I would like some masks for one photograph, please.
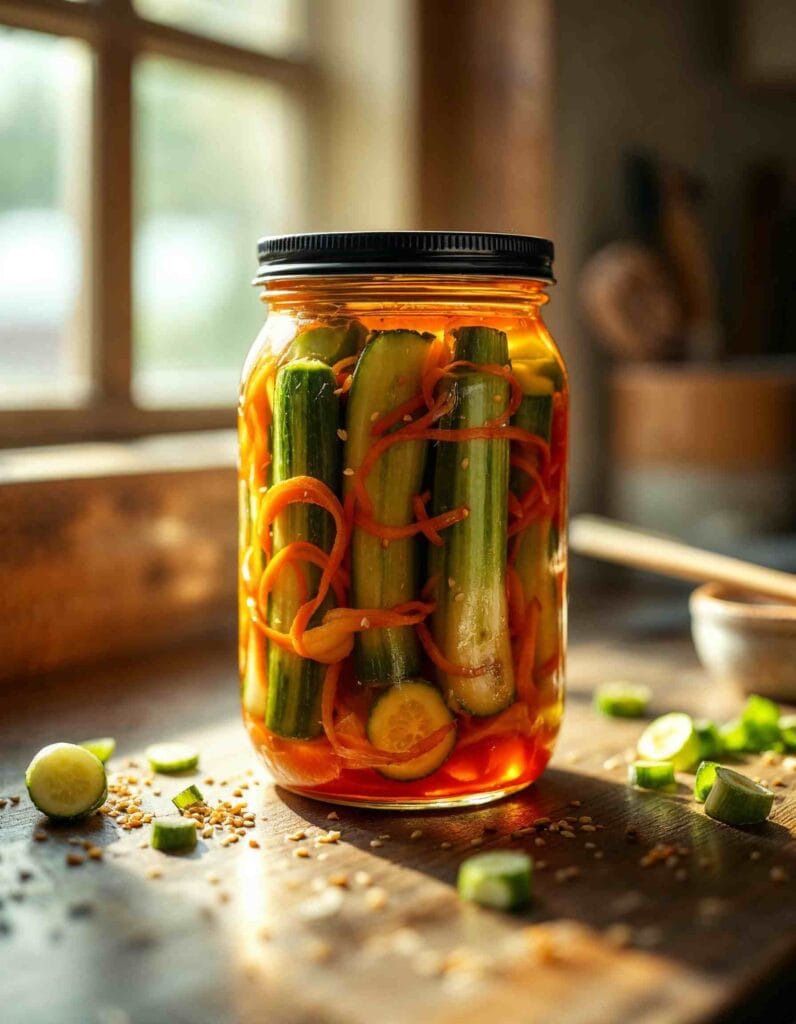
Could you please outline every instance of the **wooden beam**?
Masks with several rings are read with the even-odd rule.
[[[423,228],[433,229],[500,230],[546,235],[552,229],[553,0],[437,0],[419,5],[421,133],[419,179]]]
[[[0,459],[0,645],[0,680],[105,658],[133,655],[235,623],[236,479],[234,452],[218,453],[219,438],[190,441],[170,438],[160,442],[134,443],[16,454]]]

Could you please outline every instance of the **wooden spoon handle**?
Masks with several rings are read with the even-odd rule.
[[[783,600],[796,602],[796,575],[764,567],[735,558],[700,549],[659,534],[649,533],[628,525],[597,516],[580,515],[574,518],[570,525],[570,546],[578,553],[608,561],[679,578],[701,582],[714,581],[736,588]]]

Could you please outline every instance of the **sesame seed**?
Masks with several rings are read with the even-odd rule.
[[[343,471],[343,475],[349,477],[353,476],[354,474],[354,470],[350,467],[346,467]]]
[[[372,848],[379,848],[383,846],[383,842],[377,838],[375,838],[370,841],[369,846]]]
[[[596,849],[596,844],[592,842],[587,842],[584,844],[584,848],[589,850]]]
[[[453,577],[449,577],[447,581],[449,589],[450,588],[451,589],[455,588],[456,582],[454,578]]]
[[[305,859],[310,857],[310,851],[305,847],[301,847],[293,850],[293,856],[299,858]]]
[[[79,866],[85,863],[85,856],[81,853],[75,852],[71,852],[66,855],[65,861],[68,866]]]
[[[580,828],[582,832],[589,833],[593,833],[597,831],[596,826],[589,824],[583,824]]]
[[[453,845],[449,842],[445,841],[445,842],[440,843],[440,849],[450,849]]]
[[[602,850],[597,850],[594,854],[594,859],[598,860],[603,859],[604,855]]]
[[[779,866],[773,866],[769,872],[769,877],[772,882],[776,884],[781,884],[789,881],[789,876],[785,869]]]
[[[760,851],[756,850],[751,850],[749,857],[750,860],[755,861],[759,860],[761,857]]]
[[[342,873],[336,873],[328,877],[327,881],[329,885],[344,888],[348,887],[349,882],[347,874]]]
[[[380,418],[381,414],[379,411],[375,411],[370,415],[370,420],[371,422],[375,422]]]
[[[344,429],[341,428],[337,430],[337,435],[341,441],[347,441],[348,437],[348,432]]]
[[[551,818],[547,817],[538,817],[531,823],[536,827],[541,827],[551,824]]]
[[[48,835],[42,831],[38,831],[34,833],[33,837],[36,842],[43,842],[48,841]]]
[[[327,820],[335,821],[339,820],[339,813],[333,810],[327,814]]]
[[[256,839],[252,838],[251,838],[248,843],[249,847],[256,849],[260,849],[260,845],[259,843]]]
[[[321,835],[316,841],[320,844],[329,844],[338,842],[341,837],[341,832],[330,830],[325,835]]]
[[[367,887],[372,884],[372,880],[371,876],[367,871],[359,870],[354,875],[354,881],[356,885],[363,887]]]
[[[542,847],[546,845],[546,841],[540,836],[536,836],[534,839],[534,845],[538,847]]]
[[[154,866],[147,869],[146,876],[148,879],[153,880],[161,878],[163,873],[161,868]]]
[[[576,808],[581,806],[582,802],[582,801],[578,799],[574,799],[569,802],[569,805]]]
[[[360,624],[361,628],[366,629],[370,628],[370,620],[366,617],[362,617]]]
[[[306,831],[300,829],[285,837],[287,840],[295,842],[302,840],[306,838]]]
[[[365,897],[366,903],[369,909],[376,911],[385,908],[388,899],[386,891],[383,888],[375,887],[368,890]]]
[[[461,467],[463,470],[467,470],[469,466],[470,462],[470,460],[468,457],[464,457],[461,461]]]
[[[423,831],[419,829],[415,829],[411,834],[409,839],[414,840],[421,838],[423,834]]]
[[[565,838],[572,839],[576,838],[575,833],[567,829],[563,829],[560,834]]]

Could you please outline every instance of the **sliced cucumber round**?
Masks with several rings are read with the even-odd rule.
[[[684,712],[672,712],[659,717],[649,724],[638,741],[637,750],[641,759],[653,761],[670,761],[675,771],[686,771],[698,761],[700,754],[699,740],[691,717]]]
[[[172,852],[192,849],[197,845],[196,824],[195,819],[176,816],[173,816],[154,820],[151,838],[151,847],[164,852]]]
[[[51,744],[39,751],[28,766],[25,779],[29,794],[36,807],[50,818],[67,820],[86,816],[97,810],[105,801],[107,794],[107,779],[104,766],[96,755],[82,746],[63,742]]]
[[[458,890],[461,898],[495,909],[506,910],[519,908],[528,904],[532,894],[532,858],[527,854],[519,851],[501,850],[474,855],[461,864],[458,875]]]
[[[367,735],[373,745],[383,750],[399,753],[406,751],[441,727],[454,721],[454,717],[437,688],[422,679],[408,679],[389,687],[375,701],[371,709],[367,725]],[[385,777],[398,781],[412,781],[429,775],[438,769],[448,758],[456,742],[456,729],[452,728],[434,748],[418,757],[405,763],[383,766],[379,770]]]
[[[741,774],[725,767],[716,767],[715,772],[715,780],[705,802],[705,811],[710,817],[727,824],[739,826],[760,823],[767,819],[773,805],[774,795],[772,791]]]
[[[187,744],[178,742],[171,742],[167,743],[160,743],[149,746],[146,751],[146,757],[152,770],[159,773],[166,774],[192,770],[198,766],[199,754],[194,748]]]
[[[705,760],[700,763],[695,776],[694,787],[694,797],[699,802],[705,802],[715,782],[716,776],[716,771],[720,766],[715,761]]]
[[[102,737],[82,741],[79,745],[93,753],[104,765],[112,757],[116,749],[116,740],[112,737]]]
[[[628,766],[628,780],[631,785],[646,789],[671,789],[675,787],[674,767],[670,761],[637,761]]]
[[[604,683],[596,689],[594,696],[594,703],[597,710],[610,717],[624,717],[631,718],[642,717],[646,712],[652,696],[650,688],[644,685],[621,681]]]
[[[704,760],[713,758],[722,752],[723,748],[722,738],[717,725],[712,720],[704,719],[700,719],[694,721],[694,726],[700,746],[700,758]]]

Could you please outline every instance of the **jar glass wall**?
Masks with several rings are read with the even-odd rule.
[[[528,278],[398,274],[289,277],[266,282],[267,319],[245,365],[240,402],[240,661],[244,720],[251,739],[279,785],[323,800],[394,808],[481,803],[520,789],[538,778],[549,760],[562,717],[566,619],[566,483],[568,398],[565,367],[540,315],[547,298],[545,282]]]

